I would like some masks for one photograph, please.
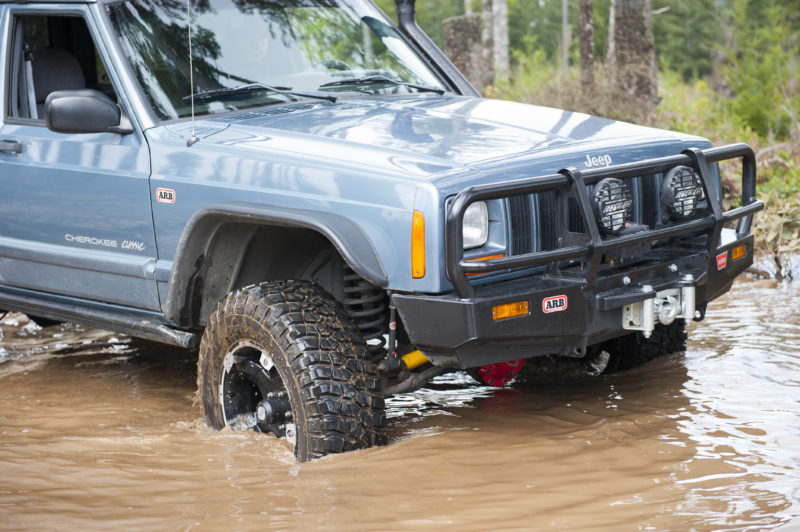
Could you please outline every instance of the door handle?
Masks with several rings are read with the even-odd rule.
[[[23,149],[23,145],[21,143],[11,140],[4,140],[0,142],[0,152],[5,152],[22,153]]]

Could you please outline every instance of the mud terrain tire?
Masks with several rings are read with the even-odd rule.
[[[251,285],[230,294],[220,302],[210,316],[201,342],[198,364],[198,391],[207,423],[217,430],[227,425],[224,408],[231,409],[231,401],[223,398],[224,381],[231,373],[230,354],[248,350],[249,364],[264,373],[265,366],[288,398],[290,408],[288,419],[294,423],[296,431],[295,455],[300,462],[330,454],[384,444],[385,409],[375,366],[368,358],[365,341],[341,305],[318,285],[303,281],[279,281]],[[247,409],[267,395],[263,386],[252,385],[250,395],[232,404],[248,403]]]

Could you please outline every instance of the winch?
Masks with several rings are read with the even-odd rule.
[[[651,285],[645,285],[641,287],[642,293],[649,295],[646,299],[624,306],[622,316],[622,327],[627,330],[642,331],[644,338],[649,338],[657,322],[667,326],[682,317],[687,324],[695,318],[695,286],[691,284],[695,278],[690,274],[686,274],[682,280],[686,284],[682,287],[668,289],[656,292]]]

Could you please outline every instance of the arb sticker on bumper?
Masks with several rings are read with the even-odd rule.
[[[550,313],[555,312],[562,311],[567,309],[568,301],[566,295],[557,295],[559,296],[554,296],[543,299],[542,304],[542,311],[545,313]]]
[[[726,268],[727,264],[728,252],[726,251],[716,256],[717,266],[718,270],[722,270],[722,269]]]

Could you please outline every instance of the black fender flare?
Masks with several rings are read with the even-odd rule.
[[[229,223],[241,223],[311,229],[326,237],[350,267],[365,280],[384,288],[388,285],[388,277],[372,243],[362,229],[351,220],[335,213],[243,202],[233,202],[208,206],[196,212],[188,221],[182,233],[176,250],[168,285],[167,297],[164,303],[164,314],[175,325],[186,327],[194,326],[192,313],[194,284],[203,267],[206,254],[220,228]]]

